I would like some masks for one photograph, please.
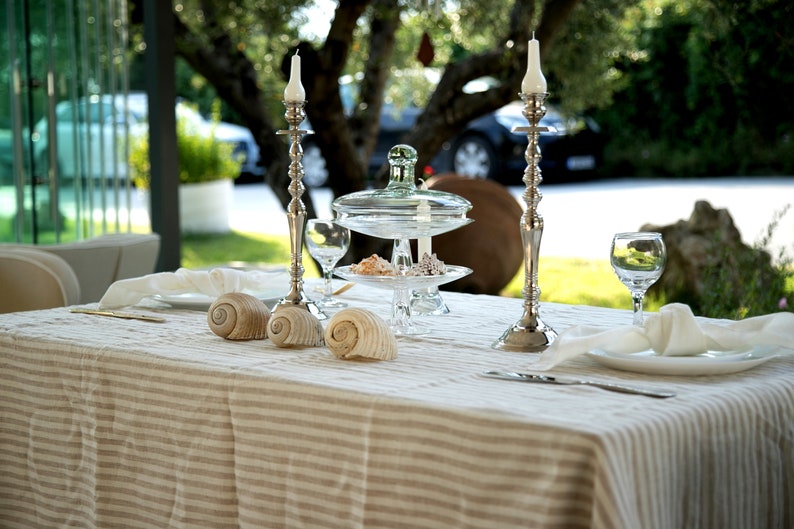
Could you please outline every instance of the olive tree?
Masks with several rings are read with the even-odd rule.
[[[295,0],[276,3],[259,0],[216,2],[212,0],[185,1],[176,5],[174,19],[177,53],[212,84],[221,98],[234,109],[255,136],[267,169],[267,181],[285,204],[289,201],[287,168],[289,161],[284,139],[274,132],[286,127],[281,102],[288,57],[299,49],[308,103],[305,109],[315,132],[314,138],[331,170],[329,185],[337,196],[364,188],[367,183],[366,163],[374,148],[387,81],[397,65],[421,66],[413,57],[420,33],[427,33],[436,51],[432,66],[441,71],[440,81],[426,100],[424,111],[404,141],[418,148],[420,168],[467,122],[515,100],[526,68],[527,44],[533,33],[541,42],[544,70],[551,83],[552,98],[569,99],[573,105],[592,104],[584,90],[589,87],[596,100],[608,96],[607,82],[606,63],[620,36],[617,22],[628,3],[611,0],[518,0],[494,3],[481,0],[442,1],[440,6],[394,0],[338,0],[328,34],[313,40],[298,38],[301,21],[305,21],[305,3]],[[361,72],[357,103],[350,112],[345,109],[339,91],[339,77],[348,72]],[[488,90],[475,94],[463,92],[468,81],[487,76],[497,81]]]

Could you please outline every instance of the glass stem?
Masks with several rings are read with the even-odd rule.
[[[643,309],[644,291],[632,291],[633,305],[633,324],[636,326],[643,326]]]
[[[393,297],[392,317],[393,319],[392,324],[402,330],[408,329],[412,324],[411,320],[410,293],[409,289],[401,286],[399,287],[395,287]]]
[[[331,283],[333,268],[331,267],[323,267],[324,285],[324,292],[323,297],[326,299],[332,298],[332,281]]]

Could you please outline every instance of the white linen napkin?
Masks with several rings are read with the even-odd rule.
[[[632,353],[653,349],[658,355],[673,356],[696,355],[710,351],[729,351],[757,345],[770,345],[794,349],[794,313],[784,312],[749,318],[737,321],[708,319],[694,316],[689,306],[678,303],[662,306],[658,313],[647,313],[643,326],[627,326],[609,329],[584,326],[574,326],[561,333],[552,344],[531,367],[536,370],[546,370],[577,356],[596,349],[617,353]]]
[[[274,276],[273,272],[254,270],[248,271],[226,268],[217,268],[210,270],[197,271],[181,268],[174,272],[155,273],[140,277],[115,281],[106,291],[98,304],[101,309],[110,309],[133,305],[145,298],[156,294],[163,295],[172,295],[188,293],[198,293],[213,297],[229,292],[248,291],[252,292],[263,291],[272,286]]]

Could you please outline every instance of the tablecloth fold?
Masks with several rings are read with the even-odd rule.
[[[647,313],[643,326],[625,326],[608,329],[589,326],[573,326],[562,332],[552,344],[531,367],[536,370],[546,370],[577,356],[596,349],[617,353],[627,354],[653,349],[657,354],[667,356],[681,356],[702,354],[708,351],[731,351],[758,345],[768,345],[794,349],[794,313],[784,312],[759,316],[737,321],[712,319],[694,316],[689,306],[678,303],[662,306],[658,313]]]

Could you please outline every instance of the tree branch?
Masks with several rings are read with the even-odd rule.
[[[372,18],[369,37],[369,55],[364,70],[364,75],[361,85],[362,100],[350,118],[351,128],[354,132],[354,142],[359,148],[363,165],[371,157],[376,145],[387,78],[395,47],[395,37],[400,24],[400,10],[396,0],[374,0]]]
[[[405,141],[411,144],[422,146],[417,164],[419,168],[428,165],[435,153],[440,150],[444,142],[455,136],[469,121],[497,109],[515,99],[526,70],[527,42],[530,37],[530,26],[535,15],[533,2],[515,0],[511,12],[509,24],[505,33],[497,38],[491,50],[448,65],[430,101]],[[547,0],[535,35],[544,41],[543,51],[549,49],[554,37],[580,0]],[[466,94],[461,90],[467,82],[484,76],[493,76],[502,80],[498,86],[476,94]]]

